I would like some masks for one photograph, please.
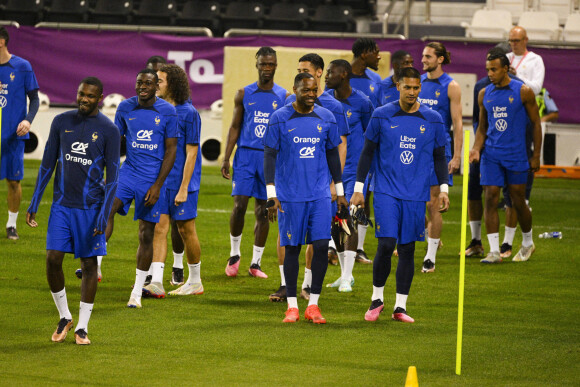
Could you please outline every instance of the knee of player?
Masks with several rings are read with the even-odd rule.
[[[155,226],[154,233],[156,237],[160,237],[162,238],[166,237],[169,231],[169,224],[164,224],[160,222]]]
[[[152,244],[153,242],[154,236],[155,234],[154,227],[140,227],[139,234],[139,242],[142,244]]]
[[[381,255],[390,255],[394,250],[396,246],[396,238],[386,237],[379,237],[378,240],[377,253]],[[389,253],[390,250],[390,254]]]

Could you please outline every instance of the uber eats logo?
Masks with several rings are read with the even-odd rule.
[[[71,146],[70,152],[65,155],[65,159],[68,161],[79,163],[83,165],[92,165],[92,160],[86,158],[73,155],[71,153],[74,153],[80,155],[85,156],[89,145],[88,143],[78,142],[74,142]]]

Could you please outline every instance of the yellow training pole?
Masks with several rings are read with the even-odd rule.
[[[457,348],[456,361],[456,374],[461,375],[461,360],[462,348],[463,326],[464,287],[465,273],[465,260],[466,238],[467,203],[469,168],[469,158],[470,142],[469,137],[470,133],[469,130],[464,130],[464,147],[463,170],[462,210],[461,213],[461,230],[460,253],[459,293],[458,308]]]

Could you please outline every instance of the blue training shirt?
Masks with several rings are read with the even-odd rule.
[[[169,189],[176,190],[180,189],[183,178],[183,171],[186,159],[186,145],[200,145],[201,120],[200,115],[189,100],[183,104],[175,106],[177,112],[178,120],[178,128],[179,134],[177,146],[175,163],[166,180],[166,184]],[[198,149],[194,170],[188,188],[188,192],[194,192],[200,190],[201,168],[202,160],[201,153],[201,149]]]
[[[337,124],[334,116],[330,111],[315,104],[312,112],[308,114],[299,114],[290,103],[272,114],[264,139],[264,145],[277,150],[275,184],[279,200],[289,202],[301,202],[317,200],[323,198],[330,198],[329,176],[329,170],[326,158],[326,151],[337,147],[340,142]]]
[[[115,123],[119,129],[121,136],[126,136],[127,152],[126,159],[121,168],[121,173],[137,182],[153,183],[158,177],[165,153],[165,139],[178,137],[177,120],[177,115],[175,107],[162,99],[158,98],[152,107],[142,107],[138,102],[138,96],[120,102],[115,117]]]
[[[97,229],[101,231],[105,230],[117,187],[118,177],[120,149],[120,135],[118,129],[109,118],[100,112],[95,116],[86,116],[74,111],[68,111],[55,117],[52,123],[48,140],[46,144],[42,161],[39,171],[33,196],[28,212],[33,213],[37,212],[44,191],[55,169],[56,173],[54,183],[53,202],[62,206],[83,209],[100,209],[97,221]],[[106,186],[101,185],[106,168]]]
[[[379,85],[379,101],[381,106],[391,102],[398,101],[400,97],[400,94],[396,86],[396,82],[393,80],[393,76],[385,78]]]
[[[315,99],[315,104],[324,108],[330,111],[334,115],[336,122],[338,126],[338,130],[339,136],[347,136],[350,132],[350,130],[345,112],[342,105],[332,94],[328,94],[325,92]],[[291,104],[296,101],[296,94],[292,94],[285,99],[285,105]]]
[[[343,182],[352,180],[356,180],[356,171],[358,163],[364,144],[364,133],[370,120],[372,114],[375,108],[369,98],[364,94],[356,89],[352,89],[352,94],[345,100],[337,99],[342,105],[346,115],[350,132],[347,141],[347,149],[346,160],[343,172]],[[328,94],[334,98],[334,89],[328,89],[324,94]]]
[[[426,202],[430,200],[430,177],[434,164],[433,153],[434,149],[446,145],[446,133],[440,114],[421,104],[415,113],[408,113],[402,110],[397,101],[375,109],[365,135],[367,139],[377,144],[374,158],[376,162],[374,191],[392,196],[399,199]]]
[[[523,104],[521,97],[521,90],[523,83],[511,79],[509,85],[499,88],[494,85],[489,85],[485,88],[483,104],[487,112],[488,124],[487,137],[485,143],[484,153],[492,156],[497,159],[511,161],[528,161],[526,146],[526,127],[528,120],[527,112]]]
[[[379,92],[380,92],[380,78],[376,81],[370,78],[366,72],[362,75],[351,74],[349,82],[352,88],[360,91],[366,95],[371,101],[375,107],[380,106],[381,104]]]
[[[275,83],[272,89],[266,90],[259,88],[256,82],[245,87],[243,100],[244,112],[243,122],[240,134],[237,143],[238,147],[243,147],[260,150],[264,150],[263,143],[263,139],[271,114],[284,105],[284,101],[288,91]]]
[[[20,137],[15,134],[19,123],[26,118],[27,110],[27,93],[33,90],[40,89],[37,80],[30,64],[28,61],[13,54],[7,63],[0,65],[0,107],[2,107],[1,140],[16,139],[20,139],[25,140],[29,138],[29,134]]]

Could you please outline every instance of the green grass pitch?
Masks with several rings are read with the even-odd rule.
[[[37,216],[40,226],[34,230],[25,225],[25,214],[32,194],[39,161],[26,161],[22,203],[18,220],[19,242],[0,238],[0,385],[256,385],[403,386],[409,365],[417,366],[419,386],[515,386],[578,385],[580,379],[579,280],[580,181],[536,179],[532,199],[536,252],[529,262],[483,266],[478,259],[466,259],[465,302],[462,375],[455,376],[461,200],[461,177],[456,177],[456,186],[450,190],[451,210],[444,215],[443,248],[438,254],[435,273],[420,274],[425,243],[417,243],[414,280],[407,307],[416,324],[392,322],[389,315],[395,298],[394,273],[397,259],[393,257],[393,269],[385,290],[385,312],[375,324],[363,321],[372,291],[372,265],[355,264],[356,285],[349,295],[324,288],[319,305],[329,323],[317,327],[302,318],[307,303],[300,299],[301,320],[292,326],[281,323],[287,305],[270,303],[267,296],[278,288],[279,278],[274,244],[277,226],[273,224],[262,262],[263,269],[271,277],[265,280],[247,276],[253,241],[253,202],[248,213],[243,237],[240,273],[237,278],[226,278],[224,270],[229,253],[229,216],[232,205],[229,182],[222,178],[217,167],[204,167],[197,224],[202,250],[202,277],[205,295],[157,300],[144,299],[142,310],[126,309],[135,273],[135,256],[137,245],[137,224],[129,217],[118,217],[103,265],[103,275],[89,327],[90,347],[75,346],[72,333],[62,345],[49,342],[59,318],[45,279],[45,236],[53,188],[48,188]],[[69,306],[76,321],[81,282],[73,275],[80,263],[67,254],[64,265]],[[0,222],[6,220],[6,185],[0,182]],[[537,237],[543,231],[563,231],[563,240],[544,240]],[[377,241],[369,230],[365,249],[373,256]],[[165,271],[165,291],[173,289],[168,283],[172,258],[170,252]],[[325,283],[339,276],[338,267],[329,267]],[[514,247],[520,246],[521,234],[518,230]]]

